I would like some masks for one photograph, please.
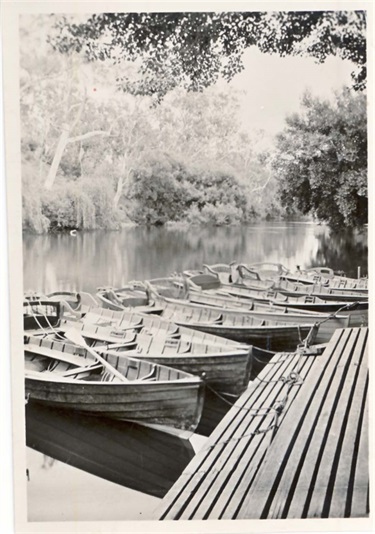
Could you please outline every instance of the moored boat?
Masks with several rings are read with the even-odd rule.
[[[161,317],[174,322],[179,325],[192,328],[222,337],[274,351],[285,350],[295,350],[297,346],[309,333],[311,325],[307,324],[291,325],[282,321],[264,320],[257,319],[241,311],[218,308],[204,307],[191,303],[169,302],[163,297],[155,297],[155,301],[163,307]]]
[[[146,361],[123,356],[119,358],[110,354],[99,355],[107,362],[107,366],[97,361],[90,350],[70,343],[41,336],[25,336],[25,391],[28,399],[51,406],[114,419],[130,421],[153,427],[167,427],[166,431],[192,433],[198,425],[202,410],[204,395],[204,384],[200,378],[181,371]],[[106,367],[113,369],[124,378],[120,379]]]
[[[337,328],[344,328],[350,325],[350,316],[327,314],[316,312],[311,312],[306,310],[290,308],[286,306],[276,306],[272,304],[254,301],[233,296],[217,295],[208,294],[203,291],[191,291],[189,294],[189,301],[196,304],[215,307],[240,310],[247,313],[256,318],[263,320],[273,319],[277,321],[282,321],[289,324],[309,324],[312,326],[317,323],[321,323],[315,339],[315,343],[324,343],[329,341]]]
[[[326,300],[339,300],[347,302],[368,302],[368,291],[360,289],[359,290],[348,288],[333,288],[320,284],[307,285],[290,282],[286,280],[280,280],[275,288],[279,292],[287,296],[299,296],[303,295],[322,298]]]
[[[334,331],[338,328],[363,325],[366,321],[362,314],[353,316],[329,313],[322,313],[285,306],[277,306],[266,300],[260,301],[224,293],[225,284],[219,284],[222,293],[212,293],[212,291],[204,290],[192,283],[192,279],[185,281],[181,278],[169,277],[171,278],[157,279],[149,281],[153,288],[169,302],[181,302],[197,304],[205,307],[209,307],[240,311],[260,320],[268,320],[281,321],[292,325],[305,324],[312,326],[317,323],[321,323],[315,339],[315,343],[324,343],[329,341]]]
[[[138,312],[145,313],[150,313],[157,314],[161,312],[161,309],[157,307],[153,301],[149,299],[144,290],[129,286],[117,289],[111,288],[98,288],[96,296],[103,307],[108,309],[120,311],[126,308],[136,308]]]
[[[96,324],[92,321],[62,321],[56,331],[57,334],[64,334],[72,328],[78,329],[83,338],[87,340],[94,348],[99,345],[101,350],[108,352],[117,357],[126,356],[140,358],[159,364],[178,369],[202,377],[208,386],[218,392],[238,395],[245,390],[251,377],[253,355],[257,349],[250,346],[227,342],[223,339],[193,330],[173,325],[175,329],[161,328],[156,315],[154,325],[147,328],[143,322],[137,325],[135,319],[123,317],[122,321],[116,323],[116,326],[107,324]],[[257,353],[266,358],[270,358],[269,354],[259,348]],[[153,318],[145,316],[145,320]],[[160,321],[168,326],[168,322]]]
[[[43,300],[39,298],[35,298],[25,297],[23,304],[23,326],[24,330],[30,330],[42,328],[48,328],[56,326],[60,321],[62,310],[60,302],[53,302],[48,299]]]
[[[367,292],[368,288],[368,278],[357,278],[357,279],[344,276],[341,274],[336,274],[334,270],[328,267],[313,267],[311,268],[301,270],[299,267],[296,271],[292,271],[284,275],[283,278],[291,282],[313,285],[318,283],[328,287],[340,289],[350,289]]]

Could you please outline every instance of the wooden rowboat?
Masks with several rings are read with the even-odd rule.
[[[181,326],[193,328],[205,332],[273,351],[294,350],[308,334],[311,328],[310,324],[291,325],[283,322],[268,320],[260,320],[240,311],[217,308],[205,307],[190,303],[169,302],[163,297],[155,297],[156,303],[164,308],[160,316]]]
[[[107,323],[102,326],[100,321],[94,323],[92,315],[89,321],[61,321],[57,331],[62,334],[73,328],[79,329],[80,333],[93,347],[100,346],[102,350],[108,352],[117,358],[124,356],[146,359],[150,362],[174,368],[203,378],[205,383],[212,389],[220,393],[239,395],[245,390],[252,375],[252,363],[254,354],[266,360],[270,359],[273,354],[254,347],[241,345],[207,334],[173,325],[175,330],[160,327],[160,323],[171,324],[156,317],[145,316],[144,320],[153,319],[156,324],[146,327],[143,321],[137,325],[137,317],[134,313],[132,317],[123,317],[121,321],[112,326]]]
[[[368,294],[367,290],[346,289],[342,288],[341,289],[328,287],[320,284],[308,285],[295,283],[284,280],[280,280],[277,284],[276,290],[287,296],[299,296],[304,295],[322,298],[326,300],[339,300],[347,302],[368,302]]]
[[[267,303],[259,302],[228,295],[215,295],[209,294],[203,291],[196,291],[192,290],[189,294],[188,298],[190,302],[197,304],[225,309],[240,310],[249,314],[253,317],[262,320],[275,320],[290,324],[309,324],[312,326],[316,323],[321,322],[315,340],[316,343],[325,343],[329,341],[337,328],[345,328],[352,324],[349,316],[341,315],[334,316],[317,312],[311,312],[304,310],[295,309],[284,306],[277,306]],[[353,320],[352,323],[358,322]]]
[[[160,294],[164,296],[166,301],[173,303],[178,302],[188,303],[227,310],[236,310],[248,314],[258,320],[280,321],[291,325],[308,324],[312,326],[317,323],[321,323],[315,339],[315,343],[325,343],[329,341],[337,328],[344,328],[350,326],[361,326],[365,321],[362,315],[351,318],[349,315],[332,315],[291,308],[284,306],[276,306],[266,301],[261,302],[228,294],[217,294],[202,290],[189,279],[185,285],[182,278],[169,277],[169,278],[151,280],[150,285]],[[222,283],[219,287],[226,287]]]
[[[273,280],[277,282],[284,281],[306,285],[315,285],[319,290],[325,287],[346,292],[363,293],[367,293],[368,289],[368,279],[359,279],[348,278],[341,276],[336,276],[332,269],[324,267],[317,267],[310,269],[293,272],[289,270],[281,264],[277,263],[259,263],[257,264],[239,264],[237,267],[241,277],[245,281],[247,285],[253,284],[253,278],[257,275],[260,280]]]
[[[143,313],[150,313],[157,314],[163,311],[155,306],[155,302],[149,299],[144,290],[128,286],[128,287],[116,289],[112,288],[99,288],[97,291],[96,296],[102,306],[109,309],[120,311],[126,308],[137,308],[137,311]]]
[[[124,357],[118,358],[109,354],[101,356],[125,378],[121,381],[93,358],[89,351],[76,345],[39,336],[25,336],[25,389],[27,398],[51,406],[118,420],[134,421],[140,424],[157,428],[166,427],[172,432],[194,432],[199,422],[202,410],[204,397],[204,384],[200,378],[178,370],[151,363],[147,361]]]
[[[23,324],[24,330],[29,330],[43,328],[48,328],[56,326],[60,321],[62,310],[60,302],[53,302],[48,299],[42,300],[38,298],[25,297],[23,304]]]
[[[332,269],[327,267],[314,267],[309,269],[299,270],[285,274],[283,278],[291,282],[313,285],[318,283],[328,287],[339,289],[348,289],[357,290],[365,292],[368,290],[368,278],[361,278],[357,279],[339,275],[336,275]]]
[[[270,303],[276,306],[286,306],[290,309],[306,310],[323,313],[332,313],[341,310],[339,315],[362,316],[367,316],[368,312],[368,301],[361,302],[357,302],[357,306],[355,310],[348,309],[347,311],[342,308],[352,303],[342,300],[329,300],[315,296],[309,295],[302,295],[288,296],[276,290],[271,289],[267,291],[258,291],[245,286],[233,285],[227,284],[214,293],[225,295],[232,295],[238,297],[245,298],[257,302]]]
[[[148,284],[148,288],[158,308],[162,308],[161,318],[183,327],[190,328],[234,341],[256,346],[260,348],[273,351],[286,350],[295,350],[297,346],[308,334],[311,327],[309,323],[294,325],[278,321],[258,319],[240,311],[223,309],[218,310],[189,303],[171,302],[161,296],[153,289],[152,284]]]

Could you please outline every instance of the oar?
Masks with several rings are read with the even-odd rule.
[[[88,345],[78,330],[74,328],[70,328],[64,332],[65,337],[71,341],[75,344],[83,347],[93,356],[100,362],[114,375],[124,382],[128,382],[128,379],[117,370],[112,365],[93,349]]]

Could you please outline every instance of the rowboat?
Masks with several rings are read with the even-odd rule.
[[[80,333],[94,348],[99,345],[102,350],[118,358],[123,356],[134,357],[154,363],[170,367],[201,377],[209,388],[224,394],[240,394],[245,390],[252,375],[252,362],[255,355],[266,360],[271,358],[273,354],[253,347],[232,342],[190,329],[183,328],[161,319],[157,316],[143,316],[133,313],[125,312],[120,320],[115,325],[99,319],[104,315],[97,316],[98,320],[94,319],[93,315],[80,321],[62,320],[57,330],[58,334],[64,334],[72,328],[78,329]]]
[[[298,344],[309,334],[311,324],[292,325],[284,322],[257,319],[246,313],[236,310],[230,310],[219,308],[203,307],[195,304],[184,302],[169,302],[165,297],[155,296],[155,300],[158,305],[163,306],[161,317],[182,326],[193,328],[197,330],[245,343],[269,350],[277,351],[282,350],[295,350]]]
[[[324,343],[329,341],[337,328],[344,328],[350,325],[350,316],[332,315],[290,308],[286,306],[277,306],[267,303],[259,302],[228,295],[217,295],[209,294],[203,291],[197,291],[191,290],[188,297],[190,302],[197,304],[225,309],[232,309],[241,310],[260,320],[270,320],[282,321],[289,324],[309,324],[312,326],[317,323],[321,323],[315,339],[315,343]]]
[[[53,323],[57,324],[59,317],[63,315],[75,317],[79,317],[92,307],[98,307],[100,303],[94,296],[89,293],[81,291],[80,292],[68,291],[58,291],[45,294],[36,292],[24,294],[25,303],[32,303],[31,307],[27,308],[29,319],[28,323],[30,328],[38,328],[40,323],[37,316],[35,317],[36,312],[42,319],[43,326],[49,326],[46,317],[47,306],[57,308],[60,312]]]
[[[126,308],[137,308],[137,311],[141,313],[150,313],[157,314],[161,312],[161,309],[156,306],[154,301],[149,299],[144,290],[129,286],[117,289],[111,288],[98,288],[96,295],[97,299],[104,308],[120,311]]]
[[[233,261],[230,265],[223,264],[207,265],[203,265],[203,270],[195,270],[197,271],[187,270],[182,273],[197,285],[206,290],[211,289],[221,284],[228,285],[226,284],[243,285],[244,281],[239,266]],[[259,277],[257,273],[250,273],[246,278],[246,286],[256,290],[267,290],[272,288],[276,285],[274,280],[264,280]]]
[[[149,292],[158,307],[162,309],[160,317],[180,326],[190,328],[239,342],[254,345],[260,348],[273,351],[284,350],[294,350],[297,346],[307,335],[311,327],[311,323],[296,324],[292,325],[282,321],[258,319],[238,310],[217,309],[209,307],[205,307],[187,302],[171,301],[154,288],[153,284],[163,279],[155,279],[145,284]],[[168,292],[169,288],[164,288],[164,295]]]
[[[121,380],[93,357],[91,350],[70,343],[41,336],[26,336],[24,348],[25,352],[25,389],[27,398],[50,406],[118,420],[125,420],[156,428],[168,427],[171,432],[193,432],[198,425],[202,410],[204,397],[204,384],[200,378],[181,371],[134,358],[124,356],[119,358],[110,354],[99,354],[107,364],[124,378]]]
[[[59,323],[62,312],[60,302],[54,302],[47,299],[46,300],[42,300],[25,296],[25,299],[23,303],[23,324],[24,330],[29,330],[43,328],[49,328],[55,326]]]
[[[219,289],[218,293],[225,295],[231,295],[251,300],[256,302],[269,303],[276,306],[288,307],[288,309],[303,310],[324,313],[334,313],[340,310],[340,315],[349,315],[353,321],[359,320],[361,322],[368,319],[368,302],[356,302],[356,309],[349,309],[353,303],[337,300],[328,300],[313,296],[308,295],[294,296],[287,296],[277,290],[269,290],[265,292],[256,291],[245,286],[235,286],[228,285]]]
[[[325,343],[330,339],[336,328],[344,328],[348,326],[362,326],[368,323],[367,304],[361,303],[356,310],[343,309],[338,315],[337,311],[348,305],[344,302],[335,303],[331,301],[324,302],[316,298],[289,298],[270,290],[266,293],[233,284],[215,283],[215,277],[208,289],[204,290],[194,282],[200,276],[194,276],[189,279],[178,278],[174,277],[154,279],[149,282],[157,292],[171,302],[183,299],[187,302],[218,308],[240,310],[248,313],[254,317],[262,320],[267,319],[280,321],[292,324],[308,324],[312,325],[317,322],[321,322],[316,338],[316,343]],[[205,279],[213,275],[206,274]]]
[[[252,278],[257,275],[260,280],[279,280],[282,276],[286,275],[290,272],[286,267],[279,263],[265,262],[258,262],[260,263],[248,264],[238,264],[239,271],[242,278],[251,283]]]
[[[357,279],[335,274],[335,273],[331,268],[325,267],[314,267],[312,268],[303,270],[299,269],[294,272],[290,272],[284,275],[283,278],[291,282],[301,283],[310,285],[319,283],[328,287],[340,289],[351,289],[361,291],[368,291],[368,278],[361,278]]]
[[[351,301],[368,299],[368,290],[360,284],[350,283],[345,280],[345,278],[330,282],[326,279],[321,279],[311,284],[306,284],[305,278],[298,282],[294,281],[289,272],[285,267],[280,264],[256,264],[252,265],[238,264],[238,271],[243,283],[250,287],[253,287],[252,278],[256,272],[262,280],[274,281],[273,289],[275,289],[286,294],[300,293],[300,294],[317,296],[337,300],[339,299]],[[274,274],[272,274],[272,268],[256,270],[257,265],[268,267],[274,267]]]
[[[320,284],[307,285],[295,283],[284,280],[280,280],[275,287],[280,292],[288,296],[299,296],[304,295],[323,298],[326,300],[340,300],[348,302],[368,302],[368,294],[367,290],[359,290],[347,288],[348,289],[340,288],[342,289],[334,288]]]

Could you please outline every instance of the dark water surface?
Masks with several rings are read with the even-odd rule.
[[[327,265],[336,270],[342,270],[349,276],[357,277],[357,267],[360,266],[362,275],[367,275],[368,250],[366,229],[360,233],[333,234],[326,226],[306,223],[281,222],[263,223],[234,227],[192,227],[176,228],[154,227],[130,227],[117,232],[78,232],[75,237],[68,234],[38,236],[24,235],[23,255],[24,275],[24,289],[48,292],[56,290],[83,290],[93,292],[101,285],[120,287],[129,281],[164,276],[187,269],[201,268],[202,264],[227,263],[234,261],[248,263],[261,262],[278,262],[293,270],[299,264],[302,268]]]

